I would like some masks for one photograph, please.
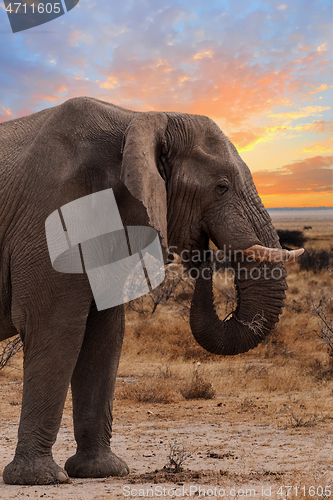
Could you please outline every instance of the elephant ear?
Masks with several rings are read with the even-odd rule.
[[[124,139],[121,175],[121,180],[126,186],[132,195],[142,202],[147,212],[150,224],[153,228],[157,230],[161,238],[164,249],[165,251],[168,245],[167,240],[167,198],[165,181],[160,174],[158,168],[158,163],[159,157],[165,146],[165,134],[168,121],[167,117],[164,113],[149,112],[138,114],[131,122],[125,133]]]

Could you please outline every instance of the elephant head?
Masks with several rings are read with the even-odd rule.
[[[248,168],[233,145],[213,121],[203,116],[168,113],[137,113],[125,132],[121,179],[133,195],[140,200],[146,209],[151,225],[159,231],[164,247],[170,246],[181,256],[186,252],[187,267],[198,267],[195,290],[191,305],[190,322],[193,335],[200,345],[210,352],[225,355],[234,355],[255,347],[272,328],[281,314],[287,286],[285,281],[286,273],[283,261],[292,255],[281,249],[278,236],[269,215],[260,200]],[[212,271],[204,257],[209,244],[209,240],[232,256],[230,264],[234,270],[237,293],[237,308],[229,319],[222,321],[217,316],[213,302],[212,281]]]

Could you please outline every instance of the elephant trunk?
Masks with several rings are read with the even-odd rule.
[[[223,321],[219,319],[214,306],[212,282],[212,268],[206,263],[202,263],[192,299],[190,315],[190,324],[193,335],[199,344],[209,352],[222,355],[235,355],[256,347],[270,331],[277,322],[282,311],[283,303],[287,286],[285,279],[287,273],[282,261],[294,259],[305,250],[298,250],[291,252],[281,249],[278,236],[269,215],[264,208],[252,182],[247,192],[252,194],[244,202],[246,218],[254,229],[257,237],[266,246],[256,245],[244,250],[242,262],[232,262],[231,266],[234,271],[234,277],[237,294],[237,309]]]
[[[274,265],[274,269],[269,265],[265,264],[256,268],[256,273],[251,272],[252,276],[264,271],[267,277],[270,272],[276,275],[267,280],[263,275],[256,280],[248,276],[250,269],[244,268],[236,273],[235,282],[237,293],[237,307],[230,318],[223,321],[219,319],[214,306],[212,280],[212,269],[205,262],[200,269],[200,274],[197,280],[191,306],[190,319],[190,324],[193,335],[196,340],[203,348],[212,353],[223,355],[235,355],[249,350],[257,346],[269,332],[278,320],[282,310],[286,286],[284,278],[286,274],[283,264]]]

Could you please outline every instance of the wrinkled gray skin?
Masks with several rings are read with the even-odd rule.
[[[273,247],[279,246],[277,235],[255,189],[250,172],[231,143],[212,120],[202,116],[158,112],[138,113],[90,98],[75,98],[57,107],[0,125],[0,341],[20,333],[24,346],[24,381],[22,411],[14,460],[4,469],[3,480],[10,484],[43,484],[66,481],[69,477],[99,477],[128,474],[129,470],[125,462],[112,453],[110,447],[113,395],[124,330],[124,306],[97,312],[86,275],[60,273],[53,270],[48,253],[45,235],[45,220],[54,211],[66,203],[97,191],[113,188],[124,225],[150,225],[159,231],[164,247],[175,246],[178,252],[207,249],[210,238],[218,248],[245,249],[257,244]],[[223,354],[235,354],[255,347],[278,320],[286,287],[284,279],[245,280],[242,274],[236,281],[238,292],[238,306],[231,320],[220,322],[213,305],[211,280],[198,279],[191,310],[191,327],[195,337],[201,345],[212,352]],[[66,462],[65,471],[53,461],[52,450],[59,428],[69,383],[72,387],[74,424],[77,453]],[[264,324],[258,332],[250,326],[258,315],[264,318]],[[285,276],[283,264],[275,264],[281,270]]]

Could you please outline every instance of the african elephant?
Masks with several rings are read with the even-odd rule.
[[[112,188],[124,226],[149,226],[157,230],[165,251],[170,244],[180,255],[185,249],[191,256],[195,250],[203,255],[210,240],[220,249],[225,246],[232,251],[244,250],[244,255],[253,254],[252,261],[243,263],[236,281],[238,304],[232,318],[223,322],[216,316],[212,294],[212,273],[199,258],[193,265],[208,272],[197,278],[190,319],[193,335],[204,348],[214,353],[233,355],[255,347],[278,321],[285,295],[285,269],[281,261],[290,255],[281,249],[276,231],[258,196],[249,170],[232,144],[213,121],[203,116],[163,112],[134,112],[91,98],[81,97],[69,100],[58,106],[0,125],[1,180],[0,223],[1,258],[0,271],[0,341],[20,333],[24,348],[24,378],[22,407],[15,458],[3,471],[3,480],[9,484],[42,484],[67,482],[69,477],[102,477],[127,474],[129,470],[124,461],[111,452],[112,403],[124,329],[124,305],[98,311],[86,275],[59,273],[52,268],[45,238],[45,221],[49,215],[63,205],[93,193]],[[59,428],[69,383],[72,387],[74,431],[78,450],[66,463],[64,471],[53,461],[52,450]],[[256,266],[260,277],[248,278],[246,271]],[[265,276],[260,275],[263,265],[268,266]]]

